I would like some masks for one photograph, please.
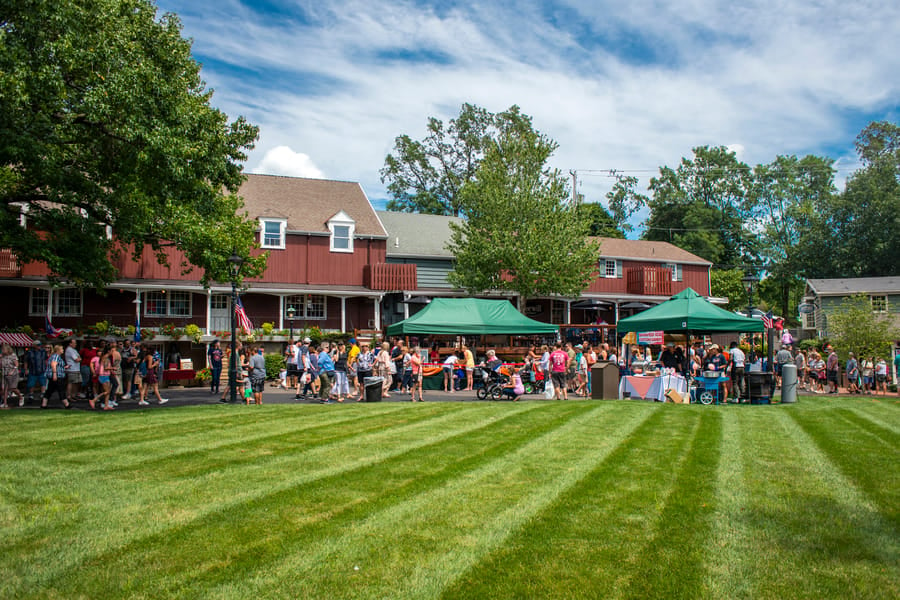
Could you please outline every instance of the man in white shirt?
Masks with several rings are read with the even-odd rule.
[[[738,347],[737,342],[732,341],[729,348],[731,373],[730,373],[733,392],[736,394],[736,398],[739,400],[743,394],[744,386],[744,376],[746,357],[743,351]]]

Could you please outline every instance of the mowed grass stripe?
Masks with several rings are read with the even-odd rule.
[[[691,548],[704,544],[703,531],[709,510],[695,512],[705,499],[702,488],[696,492],[684,488],[691,470],[698,468],[700,477],[713,471],[720,434],[718,415],[707,407],[697,410],[687,407],[652,405],[653,415],[626,437],[585,477],[482,562],[466,573],[442,595],[446,598],[488,597],[569,598],[593,597],[602,598],[642,594],[640,578],[666,576],[646,563],[644,554],[665,544],[665,537],[683,521],[685,530],[678,537],[697,535],[701,539],[690,541]],[[668,525],[659,521],[669,506],[688,506],[675,523]],[[694,567],[696,556],[684,556],[686,564],[678,559],[679,579]],[[707,446],[712,448],[712,457],[702,456]]]
[[[254,437],[235,436],[235,430],[229,430],[229,435],[210,434],[212,441],[193,452],[187,447],[171,450],[171,436],[163,435],[163,447],[151,452],[131,446],[118,453],[106,451],[81,465],[62,464],[51,457],[34,458],[29,461],[17,461],[16,466],[27,476],[14,485],[9,485],[3,498],[8,508],[5,521],[8,526],[18,523],[22,540],[43,538],[49,527],[54,527],[57,534],[69,533],[68,529],[81,527],[80,521],[72,519],[64,525],[47,521],[47,513],[63,512],[75,514],[83,504],[91,505],[84,497],[70,492],[79,488],[78,482],[85,478],[93,478],[103,487],[105,496],[118,506],[131,506],[137,520],[149,505],[157,508],[161,488],[190,490],[197,487],[202,476],[210,477],[225,467],[235,468],[240,463],[253,463],[263,456],[272,461],[276,449],[282,454],[299,452],[317,445],[329,444],[365,433],[418,422],[442,414],[442,408],[413,412],[386,411],[382,417],[374,417],[366,410],[342,411],[345,418],[338,418],[341,413],[327,415],[332,422],[331,426],[295,427],[296,418],[270,419],[268,435],[258,434]],[[47,495],[40,491],[55,486],[61,494]],[[0,553],[12,541],[0,539]],[[252,430],[266,429],[266,424],[254,423]],[[160,478],[161,472],[166,474],[165,481]]]
[[[718,468],[715,477],[715,491],[705,503],[712,506],[711,531],[705,548],[707,580],[696,595],[712,598],[750,599],[755,597],[754,583],[760,555],[764,550],[757,545],[753,531],[744,518],[744,512],[751,502],[745,479],[745,469],[756,461],[755,449],[745,439],[745,428],[750,426],[747,411],[737,412],[730,407],[728,411],[722,413],[722,442],[719,452]]]
[[[146,567],[128,578],[129,586],[136,590],[146,589],[154,580],[168,582],[158,592],[167,597],[196,598],[213,585],[226,585],[253,577],[257,565],[264,562],[270,570],[286,554],[311,552],[319,540],[334,531],[349,527],[376,511],[445,484],[460,474],[513,450],[535,436],[555,428],[580,408],[574,406],[558,411],[532,411],[524,418],[519,410],[509,418],[495,420],[484,428],[418,448],[387,461],[367,466],[264,497],[234,511],[212,514],[173,530],[135,541],[126,547],[91,560],[87,565],[95,574],[73,589],[53,585],[67,592],[105,594],[113,590],[133,559]]]
[[[886,418],[890,413],[885,414],[882,410],[875,414],[868,410],[862,410],[857,403],[845,408],[849,411],[859,419],[864,420],[871,424],[880,430],[884,430],[889,432],[894,436],[900,436],[900,426],[891,422]]]
[[[806,412],[828,421],[832,406],[803,407],[797,406],[774,407],[748,413],[743,424],[748,446],[755,449],[756,456],[745,463],[745,480],[751,501],[741,516],[757,546],[752,555],[766,566],[757,568],[752,578],[754,598],[872,598],[897,597],[898,565],[900,560],[896,534],[874,504],[848,480],[793,419]]]
[[[0,561],[0,586],[13,585],[28,573],[28,564],[47,565],[40,575],[41,581],[47,581],[97,555],[104,555],[139,538],[176,529],[207,515],[248,505],[260,498],[323,478],[335,476],[369,464],[373,464],[441,440],[463,435],[488,426],[494,421],[539,408],[539,404],[526,403],[507,408],[488,404],[429,406],[415,407],[437,416],[426,425],[439,433],[426,438],[422,423],[401,426],[337,443],[328,443],[296,456],[265,459],[233,469],[225,469],[197,479],[192,486],[180,480],[169,481],[161,471],[152,483],[136,484],[132,479],[111,481],[68,479],[49,496],[72,494],[78,504],[76,511],[57,512],[56,526],[75,528],[71,534],[63,537],[66,552],[39,535],[42,531],[20,532],[13,528],[9,530],[8,543],[0,554],[0,558],[13,556],[26,560]],[[370,451],[363,453],[353,451],[360,446],[367,446]],[[374,409],[374,416],[383,411],[390,415],[394,410]],[[24,484],[28,476],[22,472],[17,479]],[[281,411],[274,410],[271,417],[275,420]]]
[[[789,413],[795,422],[810,439],[814,441],[823,458],[828,460],[852,486],[862,494],[867,502],[889,522],[900,538],[900,445],[889,440],[890,434],[882,430],[877,434],[873,433],[866,422],[861,424],[847,419],[844,410],[831,410],[824,414],[814,414],[809,411],[793,411]],[[853,495],[847,501],[854,502],[858,499]]]
[[[446,483],[369,515],[344,530],[337,530],[321,539],[316,547],[292,554],[280,564],[260,573],[248,582],[234,582],[213,592],[217,597],[392,598],[434,598],[486,554],[505,544],[506,539],[585,475],[651,414],[652,410],[617,410],[614,406],[578,403],[583,409],[555,429],[537,437],[507,455],[498,456]],[[550,405],[548,410],[557,411],[560,405]]]

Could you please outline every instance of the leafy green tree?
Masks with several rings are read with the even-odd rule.
[[[426,137],[420,142],[404,134],[395,139],[394,153],[387,156],[381,172],[381,180],[388,184],[387,188],[392,197],[387,206],[388,210],[457,216],[462,213],[461,187],[473,180],[488,143],[496,134],[496,124],[498,116],[482,108],[467,103],[462,106],[459,117],[450,120],[446,128],[442,121],[431,116],[428,121]]]
[[[452,284],[474,294],[490,290],[516,291],[522,299],[553,294],[576,296],[587,286],[596,269],[599,248],[587,239],[588,225],[569,204],[566,181],[557,170],[547,168],[546,163],[558,145],[549,138],[533,129],[531,119],[514,107],[503,116],[504,122],[495,141],[489,145],[473,181],[462,189],[462,207],[467,219],[458,224],[451,224],[452,232],[448,247],[456,257],[455,267],[448,277]]]
[[[157,18],[156,7],[150,0],[26,0],[5,4],[0,19],[0,247],[10,248],[21,261],[45,262],[55,275],[81,285],[101,286],[117,277],[108,255],[130,247],[136,256],[149,244],[161,258],[165,245],[183,250],[187,262],[202,269],[201,280],[228,280],[227,258],[234,250],[247,258],[254,243],[255,224],[241,214],[241,200],[235,195],[243,178],[241,165],[257,136],[257,129],[242,118],[230,122],[225,114],[209,106],[212,92],[205,87],[178,18],[170,13]],[[265,255],[249,260],[242,273],[249,277],[264,270]],[[18,225],[23,214],[28,227]]]
[[[754,262],[756,254],[754,238],[743,227],[751,207],[750,188],[751,184],[750,169],[725,147],[702,147],[693,148],[693,158],[683,158],[677,169],[661,166],[659,176],[651,179],[650,185],[651,197],[648,203],[651,213],[642,239],[668,241],[721,267],[730,267]]]
[[[733,311],[746,311],[747,303],[747,295],[742,280],[746,273],[741,269],[714,269],[710,270],[710,284],[712,296],[728,298],[728,303],[723,308]],[[756,301],[753,306],[756,307]]]
[[[844,300],[839,309],[827,317],[828,337],[835,346],[842,358],[846,359],[848,352],[852,351],[858,356],[880,356],[889,361],[891,354],[891,346],[894,340],[900,339],[900,332],[887,314],[877,314],[873,312],[869,297],[865,295],[858,295]]]
[[[635,191],[639,180],[632,176],[619,176],[607,196],[609,211],[614,221],[618,223],[623,231],[629,231],[633,229],[628,221],[631,216],[640,209],[648,204],[648,197]]]
[[[774,293],[767,299],[784,317],[793,317],[803,286],[800,245],[808,239],[811,223],[832,198],[835,191],[833,163],[831,159],[809,155],[799,159],[795,156],[779,156],[771,163],[758,165],[754,168],[752,186],[752,215],[749,229],[759,232],[759,247],[764,269],[768,274],[762,291]]]
[[[896,258],[900,253],[900,137],[900,126],[885,122],[873,122],[858,135],[856,146],[864,166],[850,177],[843,192],[829,196],[806,215],[808,220],[802,230],[805,235],[801,240],[798,250],[799,271],[808,277],[858,277],[894,275]]]
[[[607,237],[623,239],[625,237],[624,233],[617,223],[613,216],[601,204],[593,202],[579,204],[576,208],[576,213],[579,219],[588,222],[588,235],[599,237]]]

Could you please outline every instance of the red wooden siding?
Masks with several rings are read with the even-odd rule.
[[[609,278],[603,277],[598,274],[585,291],[592,293],[617,295],[632,294],[670,296],[690,287],[702,295],[709,296],[709,290],[708,267],[703,265],[682,265],[682,281],[671,281],[671,273],[657,262],[623,260],[623,278]],[[654,292],[652,287],[644,288],[649,291],[630,291],[638,288],[629,288],[629,273],[633,271],[647,269],[664,271],[665,275],[659,275],[664,280],[668,275],[670,287],[668,293],[657,287],[658,293]],[[631,277],[640,277],[643,275],[635,275]]]
[[[384,262],[386,253],[386,240],[355,239],[353,253],[339,253],[330,251],[330,238],[323,236],[288,235],[285,250],[270,250],[267,270],[262,277],[254,281],[273,283],[294,283],[316,285],[343,285],[364,286],[364,268],[371,264]]]
[[[417,289],[417,269],[415,264],[376,263],[365,267],[365,285],[371,289],[385,291],[400,291]]]

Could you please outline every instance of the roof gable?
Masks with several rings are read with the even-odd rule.
[[[355,223],[355,237],[386,237],[386,232],[359,183],[349,182],[254,174],[249,174],[238,192],[244,199],[245,209],[252,219],[277,218],[287,220],[287,231],[329,235],[328,222],[342,213]]]

